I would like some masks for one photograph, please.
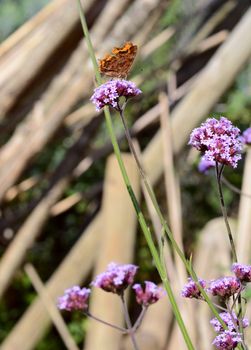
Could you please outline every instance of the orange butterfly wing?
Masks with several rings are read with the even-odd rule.
[[[118,47],[114,47],[111,54],[107,54],[104,58],[99,60],[99,69],[101,73],[111,77],[122,78],[126,78],[131,67],[134,61],[137,51],[137,46],[130,42],[126,42],[124,46]]]

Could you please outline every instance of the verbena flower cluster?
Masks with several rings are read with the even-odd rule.
[[[91,285],[102,289],[107,292],[111,292],[116,294],[121,295],[127,287],[133,284],[135,275],[138,269],[138,266],[131,264],[122,264],[110,263],[106,271],[98,275],[92,283],[91,281]],[[63,296],[58,299],[58,308],[62,310],[73,311],[77,310],[86,311],[88,308],[88,301],[91,290],[87,288],[80,288],[79,286],[75,286],[66,290]],[[152,282],[146,280],[144,290],[139,284],[135,284],[132,288],[134,289],[136,296],[136,301],[141,305],[146,307],[156,302],[166,294],[163,289]]]
[[[208,161],[215,162],[231,166],[234,168],[236,167],[238,162],[241,158],[241,151],[243,146],[239,136],[241,131],[236,127],[225,117],[221,117],[219,120],[212,118],[208,118],[206,122],[202,123],[200,127],[194,129],[190,136],[189,144],[191,145],[203,153],[203,159]]]
[[[204,173],[204,174],[208,173],[209,169],[212,169],[210,168],[215,167],[215,161],[211,161],[201,158],[200,163],[199,161],[198,168],[199,172]]]
[[[247,129],[242,133],[242,134],[240,138],[243,143],[249,145],[251,145],[251,127]]]
[[[91,98],[91,100],[94,104],[96,106],[96,110],[99,111],[105,106],[109,106],[119,110],[119,99],[122,97],[126,98],[126,99],[140,95],[142,92],[133,82],[125,80],[121,80],[115,79],[117,80],[110,80],[96,88]]]
[[[78,286],[73,286],[73,287],[66,290],[65,291],[63,296],[58,299],[58,308],[62,310],[72,311],[75,310],[86,310],[88,307],[88,301],[91,290],[88,288],[82,288],[82,289]]]
[[[122,265],[117,264],[113,263],[110,263],[106,271],[98,275],[92,283],[93,286],[98,287],[108,292],[111,292],[117,294],[121,294],[127,287],[133,283],[135,275],[137,271],[138,267],[135,265],[130,264]]]
[[[222,298],[228,298],[239,292],[241,288],[241,282],[235,277],[231,276],[227,276],[227,277],[220,278],[213,281],[211,281],[210,286],[208,290],[214,296],[218,296]]]
[[[233,271],[235,275],[241,282],[242,283],[246,283],[251,282],[251,267],[250,265],[246,265],[238,263],[234,263],[231,270]]]
[[[223,320],[227,327],[229,331],[233,332],[236,331],[236,326],[238,327],[240,326],[239,322],[240,323],[234,311],[230,314],[229,312],[223,312],[219,314],[220,318]],[[219,320],[215,317],[209,322],[213,325],[215,331],[218,332],[224,332],[224,329]],[[247,318],[243,318],[241,322],[242,329],[243,328],[245,328],[249,326],[249,321]]]
[[[162,297],[166,294],[163,288],[159,287],[154,283],[149,281],[145,281],[145,288],[144,288],[139,284],[134,284],[132,288],[134,289],[136,295],[136,299],[138,303],[138,304],[142,305],[146,307],[150,305],[151,304],[155,303]]]
[[[238,346],[238,344],[242,341],[241,336],[239,333],[233,332],[227,330],[221,333],[214,339],[213,344],[219,350],[232,350]]]
[[[202,288],[213,296],[218,296],[225,306],[229,305],[229,301],[234,297],[236,299],[240,292],[245,288],[247,283],[251,281],[251,265],[246,265],[238,263],[234,263],[231,268],[235,276],[228,276],[207,282],[204,280],[199,279],[199,282]],[[249,326],[249,322],[247,318],[239,316],[238,317],[232,308],[230,311],[221,312],[219,315],[226,327],[226,330],[219,320],[215,316],[210,322],[213,326],[215,331],[219,333],[213,341],[213,345],[220,350],[234,350],[242,340],[242,336],[241,331],[245,328]],[[204,299],[196,283],[190,278],[188,283],[183,288],[181,292],[183,297],[204,300]]]
[[[191,278],[188,279],[188,284],[185,285],[182,290],[181,295],[184,297],[188,298],[203,299],[203,297],[197,285],[193,279]],[[206,281],[202,279],[199,279],[199,283],[204,290],[206,287]]]

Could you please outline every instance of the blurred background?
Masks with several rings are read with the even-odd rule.
[[[94,274],[104,270],[109,261],[134,262],[140,266],[138,281],[159,280],[144,238],[136,223],[135,215],[116,164],[102,113],[98,114],[89,99],[96,84],[80,26],[77,2],[69,0],[0,0],[0,246],[0,340],[2,350],[54,349],[131,349],[127,338],[86,320],[80,314],[63,314],[63,321],[54,309],[57,297],[67,288],[75,284],[88,285]],[[138,45],[138,53],[128,79],[135,81],[143,94],[127,104],[126,115],[131,132],[141,151],[142,162],[155,189],[158,200],[177,240],[187,255],[193,254],[197,270],[204,279],[216,278],[229,270],[229,248],[222,222],[213,170],[205,175],[198,172],[199,155],[187,146],[190,131],[209,116],[225,115],[243,131],[251,125],[251,13],[249,0],[85,0],[83,4],[97,58],[101,58],[115,46],[121,46],[128,40]],[[251,159],[247,151],[237,169],[226,169],[224,193],[232,226],[238,234],[237,246],[243,262],[250,262],[251,205],[249,196],[240,196],[240,190],[251,195],[250,181]],[[187,277],[182,265],[167,244],[165,254],[170,278],[197,349],[211,349],[213,334],[209,325],[210,313],[203,307],[180,300],[180,289]],[[168,300],[153,308],[138,334],[141,349],[185,349],[174,321]],[[139,176],[133,160],[128,153],[122,125],[116,113],[112,113],[115,128],[128,171],[150,226],[158,242],[161,227],[141,189]],[[122,324],[119,304],[95,292],[90,307],[99,317]],[[132,320],[136,319],[139,311],[133,299],[129,297]],[[196,318],[190,311],[196,306]]]

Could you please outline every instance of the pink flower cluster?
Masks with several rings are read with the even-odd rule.
[[[211,281],[210,284],[209,288],[206,289],[206,281],[199,278],[199,282],[202,288],[213,295],[214,296],[218,296],[222,298],[226,299],[232,296],[240,291],[242,287],[241,283],[239,279],[233,276],[228,276]],[[182,296],[188,298],[203,299],[203,297],[197,285],[193,279],[189,278],[189,283],[184,286],[181,293]]]
[[[231,315],[229,312],[223,312],[219,314],[219,315],[226,325],[229,331],[233,332],[236,331],[236,324],[238,328],[240,326],[239,323],[240,323],[235,313],[233,311]],[[215,317],[209,322],[213,325],[213,326],[216,332],[224,332],[223,326],[221,324],[219,320]],[[243,318],[241,324],[243,329],[249,326],[249,321],[247,318]]]
[[[96,107],[96,110],[99,111],[105,106],[109,106],[119,110],[119,99],[122,97],[126,98],[126,99],[137,96],[141,94],[141,90],[136,87],[135,83],[125,80],[119,80],[110,80],[96,88],[90,100],[93,102]]]
[[[242,133],[242,134],[240,138],[241,138],[241,140],[244,144],[251,145],[251,127],[247,129]]]
[[[235,276],[230,276],[224,277],[214,280],[209,283],[209,288],[206,289],[206,281],[200,279],[199,281],[202,288],[214,296],[219,296],[228,306],[229,299],[234,296],[236,297],[245,287],[246,283],[251,282],[251,265],[246,265],[238,263],[233,263],[231,270],[234,272]],[[228,311],[218,314],[228,329],[225,329],[219,320],[215,316],[210,322],[213,326],[216,332],[219,333],[214,340],[213,343],[218,350],[230,350],[235,349],[242,340],[242,336],[239,331],[249,326],[249,322],[247,318],[237,316],[234,311],[226,312]],[[190,277],[189,283],[184,286],[182,290],[182,297],[193,298],[204,300],[204,299],[196,283]]]
[[[188,298],[203,299],[203,297],[197,285],[193,279],[192,278],[188,278],[188,284],[185,285],[182,290],[181,295],[184,297]],[[206,281],[202,279],[199,279],[199,282],[202,288],[205,289],[206,287]]]
[[[213,296],[218,296],[225,299],[230,297],[237,293],[241,290],[241,284],[239,280],[235,277],[231,276],[227,276],[227,277],[220,278],[213,281],[211,281],[210,285],[209,290]]]
[[[215,167],[215,161],[210,161],[202,158],[199,163],[198,166],[199,173],[200,172],[206,174],[208,173],[209,169],[212,169],[210,168]]]
[[[209,118],[197,128],[193,130],[190,136],[189,144],[191,145],[203,153],[203,160],[219,163],[232,166],[234,168],[236,167],[238,162],[241,158],[242,143],[239,138],[240,130],[236,127],[225,117],[221,117],[220,120],[213,118]]]
[[[243,283],[246,283],[251,282],[251,267],[250,265],[246,265],[238,263],[234,263],[232,266],[232,270],[237,278]]]
[[[138,267],[135,265],[130,264],[126,264],[122,265],[114,263],[110,263],[106,271],[98,275],[92,283],[92,285],[100,288],[108,292],[119,294],[124,291],[127,287],[133,283],[135,274],[136,274]]]
[[[72,311],[75,310],[80,310],[82,311],[87,309],[88,307],[88,301],[91,290],[87,288],[82,288],[82,289],[78,286],[73,286],[73,287],[66,290],[65,291],[63,296],[58,299],[58,308],[62,310]]]
[[[139,266],[131,264],[122,264],[110,263],[108,266],[106,271],[98,275],[90,285],[100,288],[107,292],[111,292],[116,294],[121,295],[127,287],[133,284],[135,275]],[[66,290],[63,296],[58,299],[58,308],[64,310],[70,311],[79,310],[84,311],[88,309],[88,301],[91,290],[87,288],[80,288],[79,286],[75,286]],[[141,305],[147,307],[156,302],[166,294],[163,289],[152,282],[146,280],[144,289],[138,283],[133,286],[136,296],[136,301]]]
[[[134,284],[132,288],[133,288],[136,294],[136,297],[137,303],[146,307],[150,305],[151,304],[155,303],[166,294],[163,288],[159,287],[154,283],[149,281],[145,281],[145,288],[144,288],[139,284]]]
[[[218,335],[214,340],[213,343],[218,350],[232,350],[236,348],[241,341],[241,336],[239,333],[228,331],[230,330],[226,330]]]

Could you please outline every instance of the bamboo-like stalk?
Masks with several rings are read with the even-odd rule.
[[[160,110],[161,108],[160,117],[162,138],[163,148],[163,156],[164,172],[165,186],[167,205],[170,222],[170,227],[173,233],[175,239],[181,248],[184,253],[182,234],[182,211],[178,187],[178,181],[174,166],[172,143],[173,143],[173,136],[171,133],[170,123],[169,104],[168,97],[164,92],[159,95]],[[181,285],[185,283],[186,278],[186,274],[183,265],[181,269],[180,262],[176,260],[176,264],[180,274],[181,281]]]
[[[173,261],[171,247],[165,242],[163,232],[162,226],[159,218],[156,212],[152,202],[141,178],[141,186],[142,190],[145,200],[147,208],[153,227],[153,231],[158,242],[160,251],[161,251],[161,256],[163,263],[168,269],[166,267],[166,272],[170,280],[171,284],[176,291],[177,281],[177,274],[176,267]],[[142,161],[142,156],[140,148],[138,142],[134,139],[133,141],[136,153],[139,160]]]
[[[173,157],[173,136],[171,133],[169,106],[168,96],[164,93],[159,94],[160,111],[160,118],[162,138],[163,148],[163,153],[164,175],[167,206],[170,225],[171,230],[175,239],[184,254],[182,231],[182,211],[178,176],[175,172],[175,167]],[[194,324],[191,320],[192,309],[191,304],[185,299],[180,297],[179,306],[182,311],[183,316],[189,330],[189,333],[192,339],[195,339],[195,329]],[[177,273],[176,280],[177,278],[176,287],[177,295],[181,295],[179,292],[187,280],[187,275],[186,268],[175,251],[174,253],[175,265]],[[181,341],[178,341],[179,345],[179,349],[183,349],[185,344]],[[177,339],[180,338],[178,334]]]
[[[239,212],[238,219],[238,225],[236,237],[237,248],[237,252],[240,262],[246,264],[250,263],[250,254],[251,252],[250,245],[246,243],[250,240],[251,224],[251,199],[243,195],[240,200]],[[251,170],[251,151],[250,147],[247,147],[247,151],[245,161],[242,190],[243,193],[251,193],[251,186],[250,182]]]
[[[25,264],[24,269],[30,280],[32,284],[42,301],[44,305],[60,335],[65,345],[68,350],[79,350],[66,325],[62,316],[60,312],[57,308],[55,302],[51,298],[47,292],[39,276],[34,267],[30,264]]]
[[[123,181],[115,156],[111,155],[108,159],[105,174],[104,187],[101,211],[103,212],[103,223],[102,236],[100,240],[100,247],[94,269],[94,276],[106,270],[107,266],[110,262],[123,263],[132,263],[134,254],[136,234],[137,220],[134,210]],[[123,327],[124,323],[124,319],[119,298],[112,293],[106,293],[94,287],[91,294],[90,309],[91,313],[117,326]],[[119,345],[122,334],[118,331],[104,325],[93,320],[89,320],[88,329],[85,341],[85,350],[98,350],[102,348],[112,350],[117,350]],[[122,154],[123,158],[135,192],[139,198],[139,177],[133,158],[128,154]]]
[[[0,68],[1,72],[0,83],[1,90],[0,101],[1,119],[10,110],[18,96],[38,73],[48,58],[63,41],[72,30],[77,23],[78,19],[77,7],[70,0],[56,1],[56,10],[49,14],[47,21],[42,21],[39,25],[24,41],[21,46],[5,55],[2,61],[0,59]],[[82,2],[86,10],[88,10],[95,0],[87,0]]]

